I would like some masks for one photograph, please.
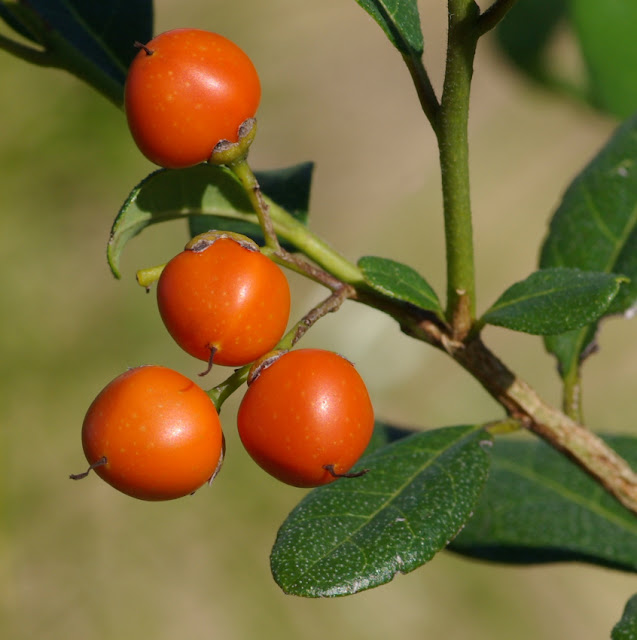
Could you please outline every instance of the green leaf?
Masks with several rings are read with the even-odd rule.
[[[627,602],[622,617],[612,630],[611,639],[614,640],[637,640],[637,593]]]
[[[314,163],[310,162],[305,162],[286,168],[254,172],[257,178],[262,190],[266,195],[298,220],[306,224],[309,213],[309,205]]]
[[[629,278],[630,282],[623,285],[607,310],[606,314],[628,313],[637,303],[637,115],[621,126],[606,145],[570,185],[552,219],[548,235],[543,245],[540,258],[540,267],[568,267],[591,271],[620,274]],[[546,338],[546,348],[557,357],[562,374],[565,378],[579,363],[581,357],[592,349],[596,324],[557,338]]]
[[[251,204],[242,186],[232,172],[224,167],[202,164],[185,169],[175,170],[160,169],[151,174],[135,187],[120,210],[113,224],[107,248],[107,257],[112,273],[119,278],[121,254],[129,241],[150,225],[181,218],[188,219],[192,236],[212,229],[233,231],[247,235],[259,241],[262,236]],[[267,189],[292,208],[293,217],[304,223],[306,219],[312,168],[312,164],[306,163],[288,169],[258,174]],[[285,233],[281,232],[283,243],[287,247]],[[267,196],[265,202],[274,203]]]
[[[401,426],[401,427],[376,420],[372,437],[365,451],[364,455],[366,456],[398,440],[421,432],[421,430],[409,429]]]
[[[301,223],[307,224],[311,186],[314,164],[310,162],[306,162],[287,168],[255,172],[256,177],[261,187],[262,192],[267,195],[269,199],[283,208]],[[216,215],[190,216],[189,221],[190,235],[194,236],[211,229],[230,231],[241,233],[250,237],[260,244],[264,243],[263,234],[258,224],[254,222],[231,219]],[[293,249],[290,245],[283,242],[283,246],[288,249]],[[250,207],[247,212],[253,213]]]
[[[271,568],[276,581],[286,593],[309,597],[341,596],[351,594],[389,582],[398,573],[410,572],[429,560],[449,543],[470,516],[488,475],[489,457],[484,444],[491,444],[490,437],[479,426],[458,426],[419,433],[403,438],[364,457],[356,467],[370,469],[366,475],[356,478],[344,478],[309,493],[290,514],[279,531],[271,556]]]
[[[518,68],[535,80],[545,84],[553,84],[552,71],[546,63],[546,49],[555,30],[566,14],[567,4],[565,0],[518,0],[498,26],[496,30],[496,40],[503,51]]]
[[[509,287],[482,317],[482,322],[536,335],[554,335],[589,324],[602,316],[617,293],[621,284],[625,278],[606,273],[588,272],[567,268],[549,268],[535,272],[525,279]]]
[[[151,39],[153,26],[153,0],[112,0],[108,2],[87,2],[83,0],[31,0],[27,3],[4,0],[0,6],[0,17],[17,32],[43,47],[49,58],[50,64],[67,70],[92,85],[120,106],[123,99],[123,88],[129,63],[137,52],[133,45],[136,40],[145,42]]]
[[[592,101],[596,106],[621,118],[627,117],[637,110],[637,38],[635,38],[635,29],[637,25],[637,2],[633,0],[572,0],[569,4],[572,21],[588,71]]]
[[[544,343],[547,351],[556,357],[558,364],[558,371],[563,379],[567,379],[570,375],[575,373],[582,361],[597,350],[596,339],[598,327],[597,322],[586,327],[569,331],[561,334],[544,337]]]
[[[422,56],[424,45],[418,9],[417,0],[355,0],[377,22],[393,45],[405,56]]]
[[[210,165],[202,164],[187,169],[179,170],[171,170],[161,169],[151,174],[135,187],[120,210],[113,224],[107,248],[107,258],[113,274],[119,278],[121,274],[119,265],[122,252],[127,243],[149,225],[185,217],[201,215],[205,212],[212,214],[235,215],[249,219],[252,210],[250,203],[240,183],[228,169]]]
[[[20,18],[21,15],[26,17],[28,10],[24,11],[15,0],[11,1],[7,0],[0,0],[0,18],[12,29],[21,36],[34,43],[38,43],[37,37],[33,32],[25,23],[29,21],[22,22]]]
[[[442,318],[444,314],[437,295],[424,278],[412,268],[408,266],[390,259],[367,256],[361,258],[358,262],[358,266],[363,273],[366,283],[376,291],[388,297],[406,302],[426,311],[430,311]]]
[[[473,517],[451,546],[451,550],[468,556],[499,562],[524,564],[563,561],[582,561],[637,572],[637,517],[622,506],[581,469],[542,441],[497,440],[493,448],[492,470],[484,492]],[[633,466],[637,467],[637,439],[633,437],[607,437],[607,442]]]

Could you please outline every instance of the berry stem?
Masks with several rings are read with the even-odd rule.
[[[292,348],[314,324],[321,318],[329,313],[336,312],[347,298],[351,297],[355,294],[355,290],[347,285],[342,285],[339,289],[335,291],[321,303],[309,311],[281,340],[277,348]]]
[[[148,291],[149,291],[152,284],[159,280],[162,272],[166,265],[162,264],[157,266],[140,269],[136,273],[136,277],[137,283]]]
[[[308,330],[321,318],[331,312],[338,310],[344,301],[354,294],[354,289],[347,285],[342,285],[338,290],[333,292],[330,296],[303,316],[286,334],[273,350],[287,350],[293,347]],[[207,392],[219,413],[226,399],[247,381],[252,364],[248,364],[238,369],[225,380]]]
[[[250,201],[257,216],[259,224],[264,235],[266,246],[276,254],[281,248],[270,215],[269,206],[264,198],[259,184],[252,170],[247,161],[247,157],[243,156],[236,161],[227,166],[239,180],[245,191]]]
[[[217,347],[210,347],[210,354],[207,365],[206,369],[198,374],[201,377],[206,376],[212,370],[214,363],[214,358],[217,351]]]
[[[240,181],[252,205],[265,239],[265,245],[262,252],[276,262],[285,266],[322,284],[333,291],[339,290],[344,286],[338,275],[345,275],[347,279],[353,279],[357,282],[362,281],[362,275],[356,267],[337,254],[321,240],[282,209],[270,204],[265,198],[255,175],[247,161],[247,156],[243,155],[227,166]],[[274,221],[274,215],[277,221],[285,224],[288,237],[304,254],[292,254],[280,246]],[[309,260],[306,256],[315,257],[317,264],[322,262],[327,266],[327,270]]]
[[[152,56],[155,52],[142,43],[138,41],[134,41],[134,47],[138,49],[143,49],[148,56]]]
[[[78,480],[86,478],[89,474],[91,470],[93,470],[97,467],[105,465],[108,461],[106,456],[102,456],[102,457],[88,467],[88,468],[85,472],[78,474],[72,474],[68,477],[74,480]]]
[[[314,233],[305,225],[275,203],[269,201],[269,209],[274,228],[280,236],[295,247],[302,255],[279,251],[271,252],[271,257],[277,261],[300,273],[306,274],[313,279],[324,284],[330,288],[335,289],[329,283],[330,279],[319,272],[312,273],[309,265],[313,263],[321,268],[322,272],[331,276],[331,281],[358,286],[364,284],[364,276],[358,267],[336,251],[326,242]]]
[[[325,469],[329,474],[335,478],[354,478],[361,477],[369,472],[369,469],[363,469],[357,472],[339,473],[336,472],[333,464],[329,464],[327,465],[323,465],[323,469]]]

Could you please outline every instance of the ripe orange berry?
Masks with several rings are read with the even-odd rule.
[[[276,264],[258,251],[258,246],[246,237],[242,242],[212,232],[194,239],[183,252],[174,257],[162,271],[157,288],[157,298],[160,314],[167,329],[177,343],[189,354],[204,361],[210,361],[212,349],[215,364],[237,366],[248,364],[271,350],[281,338],[286,328],[290,311],[290,289],[284,273]]]
[[[220,35],[203,30],[188,28],[168,31],[157,36],[141,48],[130,66],[125,87],[125,109],[129,128],[138,147],[149,160],[165,168],[183,168],[207,161],[217,143],[223,140],[237,143],[239,126],[246,120],[255,116],[261,98],[261,89],[258,74],[250,59],[237,45]]]
[[[263,368],[251,382],[240,406],[237,419],[240,438],[251,457],[266,471],[283,482],[300,487],[314,487],[332,482],[338,476],[347,474],[363,453],[371,438],[374,424],[373,408],[364,382],[352,364],[344,358],[332,352],[316,349],[300,349],[285,353]]]
[[[141,366],[127,371],[110,382],[98,395],[88,409],[82,428],[82,444],[88,462],[100,477],[119,491],[136,498],[147,500],[169,500],[190,494],[214,477],[223,459],[223,436],[217,411],[207,394],[192,381],[176,371],[161,366]]]

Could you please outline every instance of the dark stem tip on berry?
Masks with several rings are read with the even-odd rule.
[[[208,365],[206,369],[202,372],[198,374],[201,378],[202,377],[208,374],[212,370],[214,362],[214,358],[217,351],[217,347],[210,347],[210,356],[208,360]]]
[[[149,49],[147,46],[142,43],[138,42],[140,41],[135,41],[134,43],[134,47],[138,49],[143,49],[146,53],[149,56],[154,54],[154,50]]]
[[[337,473],[334,468],[334,465],[330,464],[322,466],[331,475],[336,478],[355,478],[360,477],[368,473],[370,469],[364,469],[360,471],[356,472],[348,473]]]
[[[107,456],[102,456],[102,457],[88,467],[88,468],[85,472],[78,474],[72,474],[68,477],[71,479],[76,480],[82,479],[88,476],[91,470],[93,470],[97,467],[107,464]]]

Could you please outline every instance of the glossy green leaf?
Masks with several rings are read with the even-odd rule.
[[[504,327],[514,330],[539,335],[554,335],[589,324],[602,316],[617,293],[621,284],[625,279],[612,274],[581,271],[577,269],[561,268],[549,268],[535,272],[525,279],[509,287],[487,312],[483,315],[482,322]]]
[[[137,52],[133,45],[136,40],[146,42],[152,37],[153,23],[153,0],[112,0],[108,2],[87,2],[83,0],[31,0],[27,3],[5,0],[0,6],[0,18],[21,35],[35,42],[43,48],[52,65],[65,69],[87,82],[118,104],[122,104],[123,88],[129,63]]]
[[[552,70],[548,67],[546,59],[546,49],[555,30],[566,14],[567,8],[566,0],[518,0],[498,26],[496,30],[496,40],[503,51],[518,68],[535,80],[545,84],[553,84]]]
[[[569,4],[572,21],[589,75],[591,98],[596,106],[621,118],[626,118],[637,110],[637,39],[634,34],[637,27],[637,2],[633,0],[572,0]]]
[[[422,276],[409,266],[390,259],[367,256],[361,258],[358,262],[358,266],[361,270],[368,285],[380,293],[389,297],[406,302],[426,311],[430,311],[442,318],[443,311],[436,293]]]
[[[181,218],[189,220],[192,235],[213,229],[234,231],[248,235],[258,240],[262,237],[251,204],[238,180],[231,171],[224,167],[201,164],[187,169],[175,170],[161,169],[151,174],[135,187],[120,210],[113,224],[107,248],[107,258],[113,274],[120,278],[120,263],[122,252],[129,241],[150,225]],[[274,202],[267,195],[267,188],[282,202],[290,206],[295,217],[302,222],[306,221],[312,165],[306,163],[289,169],[258,174],[258,178],[263,181],[266,202]],[[285,245],[285,234],[281,237]]]
[[[606,314],[628,313],[637,303],[637,115],[621,126],[607,144],[569,186],[551,222],[549,232],[542,248],[540,262],[541,268],[564,267],[626,275],[631,281],[623,285],[607,310]],[[557,357],[562,375],[567,376],[579,363],[581,357],[591,350],[596,328],[595,324],[563,336],[546,338],[547,349]]]
[[[392,44],[405,56],[422,56],[424,47],[417,2],[416,0],[355,0],[379,24]]]
[[[29,9],[24,10],[18,3],[17,0],[0,0],[0,18],[12,29],[21,36],[34,43],[38,43],[37,34],[28,27],[28,13]]]
[[[492,454],[492,470],[484,492],[472,519],[450,547],[454,551],[473,557],[500,562],[521,564],[564,561],[582,561],[637,572],[637,517],[621,505],[581,469],[542,441],[496,440]],[[633,467],[637,469],[637,439],[633,437],[608,437],[608,441]]]
[[[611,640],[637,640],[637,594],[635,594],[627,603],[621,619],[615,626],[612,631]]]
[[[376,420],[372,437],[364,454],[366,456],[400,439],[422,432],[422,430],[411,429],[401,426],[397,426]]]
[[[121,277],[119,266],[122,251],[129,241],[150,225],[180,218],[201,215],[205,211],[211,214],[235,215],[242,219],[251,219],[251,205],[240,184],[230,171],[222,167],[201,164],[187,169],[179,170],[169,170],[161,169],[151,174],[132,190],[118,214],[113,224],[107,248],[107,258],[112,271],[116,277]]]
[[[429,560],[449,543],[468,519],[478,499],[488,474],[490,437],[479,426],[459,426],[419,433],[398,440],[364,457],[355,468],[369,468],[367,475],[356,478],[344,478],[309,493],[290,514],[279,531],[271,556],[271,568],[276,581],[286,593],[309,597],[343,596],[387,583],[398,573],[410,572]]]

